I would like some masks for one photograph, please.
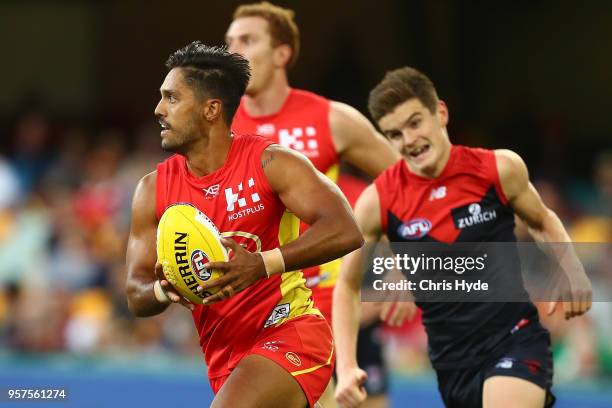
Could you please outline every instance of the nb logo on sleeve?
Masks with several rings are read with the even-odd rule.
[[[446,195],[446,186],[440,186],[440,187],[432,189],[430,194],[429,201],[431,201],[444,198]]]

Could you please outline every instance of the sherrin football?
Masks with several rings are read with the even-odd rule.
[[[207,269],[203,267],[207,262],[228,261],[228,254],[226,248],[220,243],[221,235],[213,222],[203,213],[193,206],[188,204],[175,204],[166,209],[159,222],[157,232],[157,257],[162,266],[165,277],[173,286],[179,294],[195,304],[201,304],[203,298],[219,290],[220,288],[211,288],[209,292],[198,293],[197,287],[202,283],[213,280],[222,275],[221,271]]]

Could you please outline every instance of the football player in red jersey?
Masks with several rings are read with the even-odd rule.
[[[341,159],[374,177],[399,160],[399,156],[359,111],[343,103],[329,100],[317,94],[291,87],[288,80],[288,71],[298,60],[300,44],[299,30],[294,20],[294,11],[264,2],[239,6],[235,11],[225,38],[229,50],[244,55],[249,61],[252,75],[231,127],[239,134],[246,133],[261,134],[282,145],[298,151],[310,159],[316,168],[337,184]],[[331,324],[333,288],[340,270],[340,259],[304,270],[307,286],[312,289],[314,302]],[[386,321],[391,324],[400,324],[409,314],[410,304],[398,303],[392,306],[388,303],[381,315],[387,317]],[[321,401],[324,406],[331,407],[335,405],[333,398],[333,383]]]
[[[150,316],[163,312],[171,302],[180,302],[191,309],[207,364],[210,381],[215,394],[212,407],[297,407],[314,406],[331,378],[334,355],[331,329],[314,305],[298,269],[325,262],[344,255],[362,244],[362,238],[346,201],[339,190],[316,170],[307,159],[260,136],[250,135],[234,136],[229,126],[249,79],[248,62],[240,55],[194,42],[172,54],[166,64],[169,71],[160,89],[161,98],[154,111],[161,126],[161,143],[164,150],[176,153],[143,178],[136,189],[132,207],[132,222],[127,251],[128,276],[126,286],[130,310],[137,316]],[[155,252],[157,224],[166,207],[181,202],[189,202],[208,216],[226,238],[223,243],[233,251],[230,261],[216,266],[226,271],[217,301],[199,305],[186,304],[161,275]],[[298,237],[299,218],[312,226],[308,232]]]
[[[449,118],[447,105],[440,100],[430,79],[415,69],[406,67],[388,73],[370,94],[369,109],[381,130],[404,159],[385,171],[363,193],[356,204],[355,216],[367,242],[378,242],[384,234],[393,242],[514,242],[514,213],[527,224],[536,242],[570,242],[569,237],[556,214],[546,207],[530,182],[525,164],[519,155],[509,150],[490,150],[451,145],[446,128]],[[447,407],[540,407],[553,405],[555,399],[550,392],[552,381],[552,358],[549,332],[540,325],[537,311],[531,302],[420,302],[417,294],[417,305],[422,309],[424,325],[428,335],[430,359],[437,375],[442,398]],[[363,250],[358,250],[347,256],[334,293],[334,314],[333,327],[338,353],[337,365],[338,383],[336,394],[339,403],[346,408],[359,406],[366,396],[360,385],[366,374],[356,365],[355,342],[359,312],[359,294],[363,274],[360,266]],[[591,284],[572,250],[563,255],[555,254],[571,283],[567,291],[572,300],[562,303],[566,319],[581,315],[591,308]],[[515,265],[509,253],[498,265]],[[550,302],[548,312],[553,313],[559,302]]]

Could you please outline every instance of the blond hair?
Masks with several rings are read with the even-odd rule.
[[[233,17],[234,20],[245,17],[260,17],[268,21],[269,33],[272,39],[272,45],[277,46],[283,44],[288,45],[292,51],[291,57],[288,63],[288,67],[294,66],[298,58],[300,45],[300,36],[298,27],[294,20],[295,14],[293,10],[274,5],[264,0],[263,2],[239,6],[235,11]]]

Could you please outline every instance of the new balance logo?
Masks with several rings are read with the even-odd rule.
[[[495,366],[497,368],[507,369],[511,369],[513,366],[514,360],[511,358],[503,358],[499,360]]]
[[[220,185],[218,184],[205,188],[201,189],[204,191],[206,200],[207,199],[211,199],[216,197],[219,193]]]
[[[431,201],[444,198],[446,195],[446,187],[444,186],[440,186],[442,187],[434,188],[432,189],[430,194],[429,201]]]

